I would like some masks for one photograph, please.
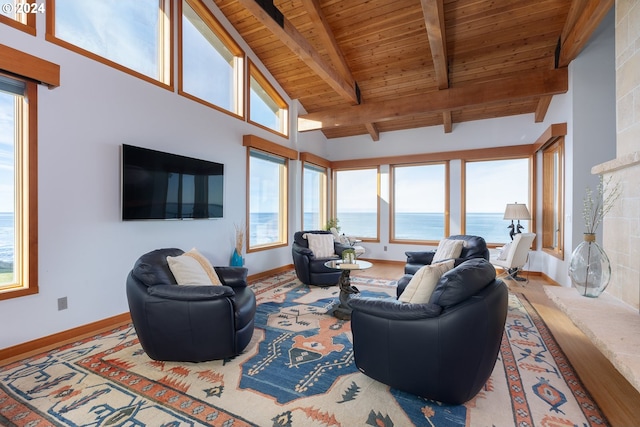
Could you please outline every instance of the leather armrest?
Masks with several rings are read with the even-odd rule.
[[[347,249],[353,249],[353,247],[349,245],[337,242],[335,242],[334,245],[335,253],[339,256],[341,257],[342,256],[342,252]]]
[[[418,264],[426,265],[431,264],[436,251],[435,250],[431,251],[406,252],[404,253],[407,257],[407,263]]]
[[[361,297],[354,297],[349,300],[349,304],[354,311],[359,311],[374,316],[392,320],[411,320],[437,317],[441,313],[442,308],[435,304],[417,304],[405,303],[392,299],[385,299]]]
[[[210,285],[194,286],[166,285],[158,285],[147,288],[147,292],[149,295],[170,300],[189,301],[199,301],[212,300],[234,296],[235,294],[232,288],[225,286]]]
[[[292,247],[293,252],[294,252],[301,255],[309,256],[313,256],[313,252],[308,248],[299,245],[294,243]]]
[[[223,285],[229,286],[234,288],[247,286],[247,281],[248,269],[243,267],[214,267],[215,270],[219,278]]]

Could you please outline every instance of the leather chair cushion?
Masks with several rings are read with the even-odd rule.
[[[477,293],[495,280],[496,276],[495,268],[489,262],[483,258],[474,258],[464,262],[454,269],[449,271],[442,276],[432,294],[429,302],[440,306],[446,308],[457,304]]]
[[[146,286],[163,285],[167,285],[176,284],[176,280],[170,270],[166,260],[166,256],[178,256],[184,253],[181,249],[175,248],[161,249],[152,251],[140,257],[136,262],[132,271],[132,275]]]
[[[403,292],[398,299],[402,302],[407,303],[424,304],[428,303],[434,290],[442,275],[452,269],[454,264],[454,259],[430,265],[426,265],[419,269],[411,279]]]
[[[241,288],[235,289],[235,295],[233,299],[235,307],[236,325],[236,330],[241,330],[254,319],[256,307],[255,295],[250,288],[244,287],[246,288]]]

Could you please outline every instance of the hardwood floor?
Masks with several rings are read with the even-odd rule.
[[[640,393],[632,386],[626,380],[608,360],[574,324],[566,315],[556,308],[554,303],[544,293],[543,286],[553,286],[537,275],[528,275],[529,282],[517,282],[510,280],[505,280],[511,292],[523,294],[533,305],[547,325],[560,346],[576,371],[582,382],[608,419],[611,426],[630,427],[640,426]],[[380,262],[373,261],[374,266],[366,271],[354,272],[354,275],[360,275],[395,280],[402,276],[404,263]],[[521,276],[527,279],[527,273]]]

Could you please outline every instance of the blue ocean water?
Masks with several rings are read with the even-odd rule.
[[[444,214],[432,213],[397,213],[395,219],[396,238],[402,240],[433,240],[438,241],[444,237]],[[510,222],[503,219],[503,213],[478,213],[467,215],[466,226],[466,234],[482,236],[488,243],[503,243],[508,241],[508,226]],[[376,213],[339,213],[338,218],[342,233],[349,235],[361,237],[375,237],[377,229]],[[267,234],[275,235],[277,231],[277,219],[276,214],[263,213],[259,214],[251,214],[251,221],[250,236],[252,243]],[[314,213],[305,213],[304,222],[306,230],[318,228],[312,224],[317,224],[317,218]],[[269,243],[267,238],[263,238],[261,243]],[[380,227],[387,227],[384,223]]]
[[[13,213],[0,213],[0,268],[9,264],[13,264],[14,256],[14,217]]]

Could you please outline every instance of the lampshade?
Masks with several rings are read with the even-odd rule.
[[[515,203],[513,204],[507,204],[505,211],[504,218],[502,219],[509,220],[531,220],[530,214],[525,204],[521,204]]]

